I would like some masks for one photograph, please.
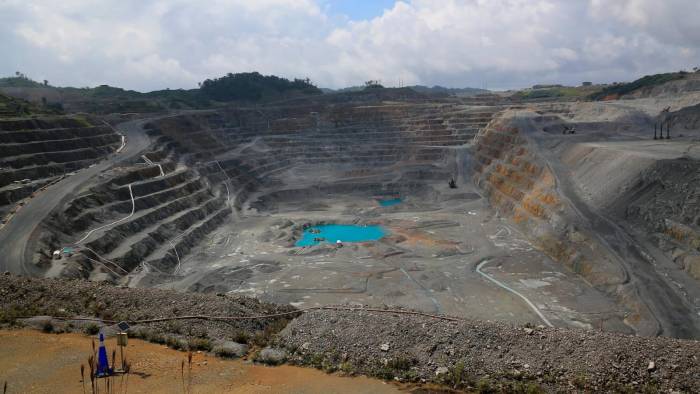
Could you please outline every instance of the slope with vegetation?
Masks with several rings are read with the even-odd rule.
[[[598,92],[591,94],[590,98],[594,100],[612,100],[617,99],[623,96],[633,94],[641,97],[649,95],[654,88],[660,86],[669,82],[691,78],[694,75],[685,71],[679,71],[679,72],[648,75],[629,83],[621,83],[608,86]]]
[[[14,98],[0,93],[0,118],[7,118],[27,116],[41,114],[55,114],[60,112],[57,109],[53,108],[42,107],[23,100]]]

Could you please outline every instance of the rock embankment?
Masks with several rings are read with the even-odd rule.
[[[349,370],[368,375],[409,380],[440,381],[461,387],[515,389],[531,385],[553,391],[565,390],[622,391],[642,392],[646,390],[677,390],[691,392],[700,392],[700,342],[676,339],[639,337],[593,331],[537,327],[515,327],[503,323],[468,321],[460,322],[446,321],[425,317],[363,311],[324,311],[308,312],[292,321],[282,332],[278,340],[292,352],[291,361],[303,364],[314,364],[325,369]]]
[[[69,318],[78,316],[99,318],[103,321],[89,322],[77,320],[54,320],[50,323],[58,330],[72,331],[85,328],[88,324],[109,327],[112,321],[132,321],[158,318],[196,315],[219,316],[247,316],[270,315],[295,311],[293,307],[264,303],[252,298],[235,296],[178,292],[164,290],[120,287],[108,284],[79,280],[32,279],[3,274],[0,278],[0,323],[13,323],[26,317],[44,315]],[[196,319],[172,320],[143,324],[132,324],[130,334],[156,342],[167,343],[177,348],[185,348],[194,344],[199,348],[210,350],[228,345],[223,341],[245,342],[262,341],[284,326],[293,315],[285,315],[278,318],[223,321]],[[230,352],[228,348],[221,353]]]

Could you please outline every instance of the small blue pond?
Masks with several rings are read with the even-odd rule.
[[[387,234],[386,230],[382,226],[376,225],[351,225],[330,224],[324,225],[314,226],[304,231],[302,238],[296,242],[296,246],[300,247],[317,245],[322,242],[333,244],[338,240],[345,243],[350,242],[365,242],[379,240]],[[325,239],[322,241],[317,239]]]
[[[386,207],[393,206],[401,203],[403,199],[399,198],[392,198],[394,199],[390,199],[378,200],[378,201],[381,206]]]

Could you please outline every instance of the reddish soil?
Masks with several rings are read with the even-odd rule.
[[[87,370],[87,359],[92,351],[91,338],[80,334],[46,334],[29,330],[0,331],[0,385],[8,381],[8,393],[82,393],[80,365],[85,364]],[[202,353],[195,353],[193,359],[191,393],[398,393],[398,386],[362,377],[344,377],[326,374],[318,370],[288,366],[270,367],[252,364],[241,360],[224,360]],[[118,376],[113,381],[117,392],[126,388],[128,393],[172,393],[183,392],[183,380],[181,376],[181,364],[188,354],[158,345],[130,338],[125,357],[131,364],[132,371],[127,382]],[[115,338],[106,340],[109,355],[116,346]],[[100,392],[107,392],[104,388],[105,381],[100,381]],[[86,384],[86,392],[91,392],[89,380]]]

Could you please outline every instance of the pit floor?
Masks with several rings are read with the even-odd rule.
[[[220,228],[185,258],[175,276],[155,273],[141,273],[132,278],[131,285],[246,295],[273,302],[290,304],[300,308],[333,304],[401,306],[422,311],[478,319],[540,324],[544,323],[521,298],[488,280],[476,271],[477,264],[487,260],[481,270],[529,299],[554,325],[631,332],[623,323],[625,312],[610,299],[575,275],[537,250],[505,219],[500,218],[468,183],[452,191],[445,183],[431,184],[439,197],[431,198],[406,195],[402,203],[391,207],[382,207],[370,196],[331,195],[321,198],[279,203],[274,211],[260,212],[249,210]],[[347,245],[339,249],[334,246],[307,248],[294,247],[289,235],[289,223],[323,222],[358,223],[382,223],[392,234],[379,241]]]

